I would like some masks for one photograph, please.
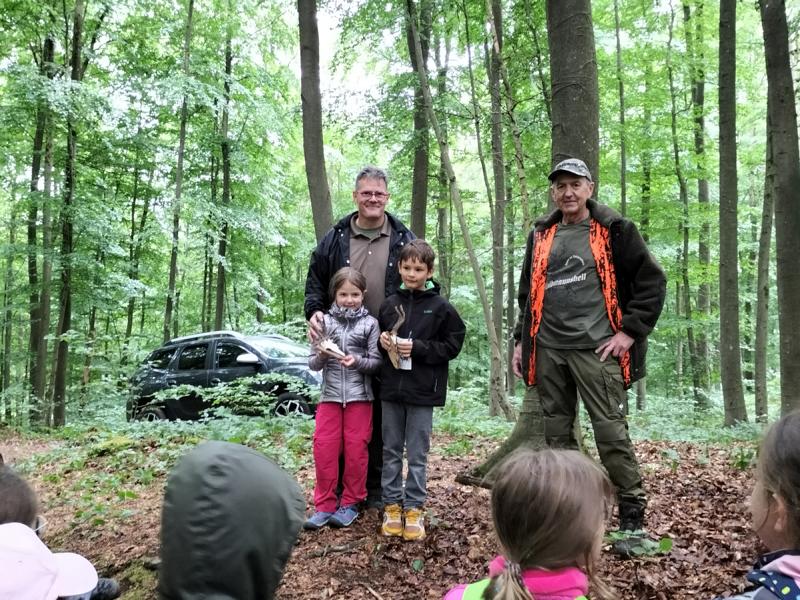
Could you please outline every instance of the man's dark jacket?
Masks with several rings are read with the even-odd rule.
[[[661,267],[650,253],[635,224],[609,207],[590,199],[587,203],[591,218],[597,221],[610,232],[612,261],[616,275],[618,301],[622,312],[622,331],[635,340],[629,351],[631,356],[631,383],[645,376],[646,372],[645,361],[647,346],[647,337],[654,328],[662,310],[666,294],[666,277]],[[536,221],[526,243],[526,252],[519,283],[518,294],[519,315],[514,332],[514,339],[522,342],[522,372],[527,373],[531,347],[530,329],[531,321],[530,291],[532,262],[534,254],[535,233],[546,230],[563,219],[561,211],[557,209],[545,217]]]
[[[397,306],[402,306],[405,313],[405,319],[398,331],[398,337],[413,339],[411,356],[412,370],[396,370],[390,360],[385,358],[381,371],[381,400],[423,406],[444,406],[446,397],[448,373],[448,363],[460,353],[465,337],[465,325],[455,308],[441,295],[439,285],[434,283],[433,288],[422,290],[409,290],[402,288],[383,302],[378,318],[381,331],[390,331],[398,320]],[[381,352],[386,357],[386,351],[381,347]]]
[[[326,312],[333,301],[329,288],[330,281],[334,273],[342,267],[349,266],[350,248],[350,222],[357,212],[353,212],[343,218],[328,231],[312,253],[306,281],[304,311],[307,321],[317,311]],[[389,260],[386,268],[384,297],[388,296],[396,291],[401,283],[397,264],[399,253],[403,246],[417,237],[395,217],[387,212],[386,217],[389,221],[391,232],[389,243]]]
[[[274,595],[304,519],[305,498],[294,479],[261,453],[238,444],[210,441],[199,445],[182,459],[170,475],[166,488],[162,516],[161,541],[161,561],[158,590],[160,600],[270,600]]]

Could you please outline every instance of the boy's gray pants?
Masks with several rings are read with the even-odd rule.
[[[432,426],[433,407],[412,405],[382,401],[383,468],[382,475],[382,491],[384,505],[397,504],[406,509],[423,507],[426,497],[426,471]],[[404,446],[407,452],[408,473],[403,490],[403,456]]]

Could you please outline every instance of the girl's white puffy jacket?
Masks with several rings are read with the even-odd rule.
[[[323,369],[323,385],[320,401],[346,403],[356,401],[370,401],[374,399],[371,374],[377,371],[383,362],[378,349],[379,329],[378,323],[363,306],[358,309],[341,308],[334,303],[327,314],[323,318],[325,336],[334,341],[343,352],[354,356],[356,360],[354,365],[350,368],[343,367],[338,360],[320,352],[316,352],[309,357],[309,367],[314,370]]]

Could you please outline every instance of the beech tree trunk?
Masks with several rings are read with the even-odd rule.
[[[429,159],[429,129],[425,109],[424,99],[417,79],[415,77],[414,94],[413,123],[414,123],[413,140],[414,158],[412,176],[411,215],[410,223],[411,229],[418,237],[426,238],[426,224],[428,189]],[[432,27],[432,0],[421,0],[419,7],[419,20],[416,26],[419,33],[423,59],[427,65],[429,53],[429,43]],[[413,45],[413,39],[408,21],[406,21],[406,37],[413,74],[417,72],[417,60]]]
[[[316,0],[298,0],[299,32],[301,67],[301,90],[303,133],[303,143],[306,175],[308,184],[316,237],[318,243],[331,227],[333,220],[330,193],[327,178],[324,151],[319,66],[319,38],[316,14]]]
[[[177,328],[177,320],[173,314],[176,310],[177,301],[176,286],[178,271],[178,260],[181,202],[182,194],[183,167],[185,147],[186,129],[188,118],[188,98],[184,93],[181,109],[178,150],[175,181],[175,196],[172,208],[172,242],[170,258],[169,276],[163,330],[163,342],[170,340],[171,331]],[[186,79],[190,74],[189,63],[193,21],[193,12],[194,0],[188,0],[187,14],[184,37],[183,62],[183,72]]]
[[[772,144],[774,183],[773,189],[776,237],[777,280],[780,338],[781,412],[784,416],[800,405],[800,301],[800,270],[796,267],[800,252],[800,151],[798,147],[797,114],[789,51],[785,0],[759,0],[764,40],[768,89],[768,127]]]
[[[599,197],[599,99],[597,67],[590,0],[547,0],[547,24],[550,55],[552,114],[552,145],[551,156],[553,164],[570,157],[580,158],[587,164],[595,180],[595,194]]]
[[[232,45],[230,28],[226,35],[225,61],[224,102],[220,135],[221,140],[222,173],[223,177],[222,194],[222,203],[223,211],[230,205],[231,191],[231,171],[229,129],[230,83],[232,75]],[[218,262],[214,330],[223,330],[224,316],[224,304],[226,287],[227,253],[229,225],[226,217],[224,217],[218,242],[218,254],[217,258]]]
[[[64,181],[63,204],[61,218],[62,228],[61,251],[61,285],[59,305],[59,320],[57,330],[56,353],[54,371],[52,424],[57,427],[65,425],[67,375],[69,355],[69,344],[65,336],[71,328],[73,225],[73,205],[75,197],[75,176],[77,133],[74,117],[67,118],[67,146]],[[83,0],[76,0],[74,8],[70,66],[72,83],[77,84],[82,80],[82,62],[81,58],[84,11]]]
[[[742,383],[739,323],[738,240],[737,186],[738,182],[736,140],[736,0],[721,0],[719,23],[719,166],[720,195],[719,220],[720,244],[719,271],[720,293],[720,364],[726,427],[747,420],[747,414]]]
[[[754,360],[755,413],[757,422],[766,423],[768,419],[767,359],[769,311],[769,293],[770,287],[769,274],[774,205],[774,160],[772,152],[772,141],[768,116],[767,132],[766,167],[761,224],[758,247],[756,294],[757,302],[756,306]]]

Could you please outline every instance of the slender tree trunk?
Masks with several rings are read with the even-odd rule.
[[[681,252],[680,266],[682,285],[682,302],[686,324],[686,333],[689,350],[689,361],[691,366],[694,400],[697,409],[707,409],[708,401],[705,391],[701,384],[701,368],[699,364],[692,316],[689,277],[689,206],[687,182],[682,170],[677,129],[678,110],[677,105],[677,94],[674,81],[674,69],[672,61],[672,52],[674,17],[673,12],[670,21],[667,66],[671,104],[671,125],[673,158],[675,171],[679,186],[679,193],[682,209],[682,222],[680,226],[683,242]]]
[[[515,222],[516,211],[512,202],[513,192],[511,184],[510,165],[506,164],[507,174],[506,180],[507,182],[506,197],[509,205],[506,211],[506,248],[505,273],[506,281],[505,324],[514,324],[516,317],[516,300],[515,262],[514,258],[515,250],[515,239],[516,235]],[[515,345],[513,336],[506,336],[507,341],[506,348],[506,367],[505,382],[507,394],[515,394],[516,378],[513,371],[512,359]]]
[[[53,135],[52,128],[48,126],[45,145],[44,186],[44,200],[42,208],[42,270],[40,304],[40,331],[42,338],[37,346],[36,364],[40,366],[35,373],[31,373],[33,393],[41,409],[39,423],[42,424],[47,421],[49,413],[46,391],[48,357],[49,353],[48,343],[46,337],[50,333],[51,311],[52,257],[54,252],[53,243],[52,212],[51,202],[54,196],[53,189]]]
[[[796,268],[800,249],[800,151],[798,147],[797,118],[789,50],[785,0],[759,0],[764,40],[768,89],[768,115],[774,164],[774,207],[776,238],[777,279],[780,337],[781,413],[785,415],[800,405],[800,301],[800,269]]]
[[[620,34],[619,0],[614,0],[614,9],[616,44],[616,74],[618,86],[619,102],[619,128],[620,150],[620,211],[623,216],[626,216],[627,210],[627,187],[626,183],[627,167],[625,123],[625,104],[624,85],[622,73],[622,56]]]
[[[449,186],[446,171],[440,157],[437,175],[438,187],[437,218],[437,229],[438,273],[445,297],[449,296],[451,289],[451,275],[450,262],[451,246],[449,242],[451,234],[451,229],[449,216],[452,209]],[[435,60],[437,68],[437,98],[445,99],[447,91],[447,75],[450,51],[449,38],[444,39],[444,57],[442,57],[442,37],[437,34],[435,38]],[[443,137],[447,142],[448,134],[448,123],[446,111],[440,111],[439,120]],[[441,10],[445,11],[444,5]]]
[[[0,362],[0,398],[4,398],[4,421],[9,425],[11,421],[10,399],[5,393],[9,388],[11,384],[13,303],[11,298],[12,284],[14,278],[13,267],[14,254],[8,251],[5,262],[5,277],[3,285],[3,291],[2,306],[3,310],[2,333],[2,358]],[[13,212],[9,220],[8,239],[9,248],[15,248],[16,216]]]
[[[228,29],[226,40],[225,63],[224,102],[222,117],[221,132],[221,148],[223,179],[222,194],[222,200],[223,212],[230,204],[231,192],[230,161],[229,120],[230,90],[230,82],[232,75],[232,46],[230,29]],[[214,329],[219,330],[223,329],[224,303],[226,286],[227,252],[229,224],[224,217],[218,243],[218,261],[215,318]]]
[[[46,141],[49,137],[50,113],[46,100],[41,100],[37,109],[31,168],[30,190],[27,229],[28,252],[27,256],[28,280],[30,295],[29,313],[30,317],[29,356],[30,360],[29,379],[33,396],[30,418],[35,423],[42,423],[43,386],[36,383],[43,381],[46,362],[39,360],[42,355],[39,347],[46,344],[42,320],[42,291],[39,280],[37,258],[37,232],[38,210],[42,196],[39,190],[39,183],[42,161],[46,151]],[[40,68],[40,74],[52,80],[54,76],[54,38],[49,32],[43,41]]]
[[[429,122],[435,134],[451,186],[452,199],[457,212],[462,235],[472,269],[483,311],[484,319],[488,334],[491,353],[499,356],[502,352],[499,341],[494,329],[488,295],[467,224],[459,189],[450,158],[447,143],[444,139],[434,111],[428,81],[427,71],[422,60],[422,53],[418,34],[414,25],[416,9],[412,0],[407,0],[407,17],[411,22],[412,34],[418,62],[418,75],[424,98]],[[489,408],[509,419],[513,418],[513,408],[506,402],[502,387],[498,390],[490,389],[490,400],[498,405]],[[492,358],[499,361],[503,359]]]
[[[486,5],[487,17],[493,38],[493,42],[489,59],[489,85],[491,105],[491,131],[492,169],[494,181],[494,201],[491,216],[492,246],[492,320],[497,340],[503,339],[504,262],[506,195],[501,90],[501,64],[503,32],[503,24],[500,0],[487,0]],[[490,390],[505,390],[503,373],[505,352],[492,353],[490,368]],[[491,407],[499,406],[499,401],[492,400]]]
[[[550,55],[552,102],[552,145],[551,156],[553,164],[570,157],[582,158],[595,178],[595,194],[599,197],[600,180],[599,174],[599,97],[597,67],[590,0],[546,0]]]
[[[170,330],[176,328],[174,314],[177,302],[176,285],[178,270],[178,257],[183,172],[186,132],[188,117],[188,97],[184,93],[181,109],[177,162],[175,180],[175,196],[172,208],[172,243],[170,257],[169,277],[163,328],[163,336],[164,343],[170,339]],[[183,60],[182,68],[184,76],[188,79],[190,72],[189,62],[193,22],[193,12],[194,0],[188,0],[184,37]]]
[[[689,57],[691,77],[694,147],[697,176],[698,203],[701,217],[698,240],[698,255],[700,267],[700,279],[696,299],[696,310],[704,320],[708,318],[710,311],[710,260],[709,189],[706,171],[704,120],[705,106],[705,72],[703,66],[704,57],[703,46],[704,41],[703,12],[704,0],[690,0],[696,6],[693,16],[689,0],[683,2],[683,10],[687,53]],[[695,352],[693,359],[703,393],[707,396],[710,388],[710,383],[708,342],[704,327],[699,327],[695,333]]]
[[[319,38],[316,14],[316,0],[298,0],[299,30],[301,69],[301,89],[303,132],[303,141],[305,164],[316,237],[317,241],[321,240],[332,224],[333,220],[330,194],[325,164],[319,66]]]
[[[769,274],[774,205],[774,172],[775,164],[772,152],[771,128],[768,123],[767,130],[766,171],[764,189],[762,214],[758,248],[757,271],[757,300],[755,334],[754,367],[755,412],[757,422],[768,423],[768,398],[767,375],[770,279]]]
[[[720,363],[726,426],[747,421],[747,414],[742,383],[739,324],[738,241],[737,187],[738,183],[736,139],[736,0],[721,0],[719,24],[719,99],[720,133],[719,137],[720,191],[719,225],[720,237],[719,279],[720,283]]]
[[[66,392],[69,351],[69,343],[65,336],[71,328],[73,225],[73,209],[76,182],[75,178],[77,131],[73,116],[67,119],[67,149],[64,182],[63,205],[61,220],[62,224],[61,257],[61,285],[59,309],[59,322],[57,330],[57,346],[54,373],[53,406],[53,425],[59,427],[65,425]],[[70,65],[72,82],[77,85],[82,79],[82,62],[81,57],[84,10],[83,0],[75,0]]]
[[[415,77],[414,96],[413,121],[414,125],[413,138],[414,157],[412,176],[411,213],[411,230],[420,237],[425,238],[428,191],[429,151],[429,131],[425,109],[424,100],[418,83]],[[427,65],[429,53],[429,43],[432,27],[432,0],[420,0],[419,21],[416,25],[419,33],[423,59]],[[412,72],[416,74],[417,68],[416,59],[410,27],[407,22],[406,27],[406,38],[409,51]]]

